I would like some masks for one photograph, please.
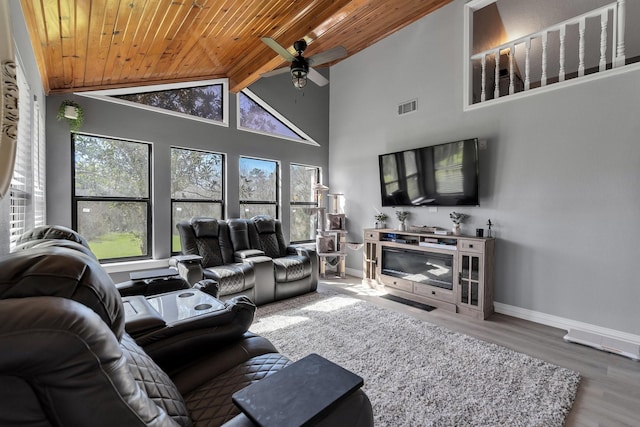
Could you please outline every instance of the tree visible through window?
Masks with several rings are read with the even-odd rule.
[[[313,187],[315,183],[319,182],[320,176],[320,169],[317,167],[293,164],[290,167],[290,241],[295,242],[312,241],[315,237],[317,228],[315,211],[311,208],[317,207],[317,199]]]
[[[211,217],[223,220],[224,156],[221,154],[179,148],[171,148],[171,187],[172,209],[172,252],[179,252],[181,248],[176,223],[195,217]]]
[[[214,84],[212,85],[138,93],[134,94],[110,95],[116,98],[153,107],[164,109],[220,122],[223,121],[223,84]]]
[[[151,227],[150,191],[150,144],[78,134],[73,134],[74,176],[73,199],[73,227],[89,241],[90,248],[100,260],[117,260],[125,258],[150,258]]]
[[[247,89],[238,94],[238,129],[274,136],[314,145],[318,145],[315,141],[292,123]]]
[[[279,200],[278,181],[278,164],[276,161],[256,159],[247,157],[240,157],[239,166],[239,186],[240,216],[243,218],[250,218],[256,215],[268,215],[274,218],[278,218],[278,206]]]

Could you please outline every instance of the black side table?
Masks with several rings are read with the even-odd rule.
[[[358,389],[363,385],[363,379],[357,375],[338,365],[316,354],[310,354],[280,371],[257,382],[233,394],[232,399],[248,418],[261,427],[296,427],[309,425],[321,418],[336,404],[341,400]]]

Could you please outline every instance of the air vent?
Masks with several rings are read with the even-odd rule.
[[[398,105],[398,115],[402,115],[407,114],[413,112],[417,110],[417,99],[414,99],[409,101],[402,103]]]

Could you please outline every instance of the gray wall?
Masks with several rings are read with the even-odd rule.
[[[281,217],[284,224],[288,224],[289,214],[289,166],[291,162],[320,166],[325,174],[328,169],[328,115],[329,89],[318,87],[311,83],[301,92],[295,89],[285,74],[258,81],[250,89],[319,143],[320,147],[237,130],[236,125],[236,96],[230,93],[230,127],[225,127],[153,112],[86,97],[56,95],[47,98],[47,180],[48,223],[71,226],[71,146],[69,129],[66,123],[56,121],[56,113],[59,105],[65,98],[73,98],[84,108],[85,120],[81,132],[153,143],[153,207],[154,259],[168,258],[170,254],[171,230],[170,185],[170,146],[176,146],[215,151],[226,155],[227,178],[226,183],[226,217],[239,217],[238,188],[238,159],[242,155],[278,160],[281,166]]]
[[[473,234],[476,227],[483,227],[490,217],[497,237],[495,300],[508,305],[639,335],[640,331],[638,308],[640,297],[637,268],[640,208],[640,156],[638,108],[640,101],[640,71],[633,71],[471,111],[463,112],[463,0],[456,1],[332,68],[330,112],[330,190],[345,193],[350,239],[362,239],[362,229],[373,227],[375,210],[380,207],[377,155],[387,152],[474,137],[488,140],[488,148],[480,153],[480,207],[454,209],[472,216],[463,225],[463,233]],[[452,227],[448,215],[454,208],[441,207],[434,213],[424,208],[411,208],[410,224]],[[396,113],[397,103],[418,97],[419,111],[399,118]],[[361,270],[361,252],[349,252],[348,268]],[[392,208],[383,209],[390,217],[389,225],[397,225]]]

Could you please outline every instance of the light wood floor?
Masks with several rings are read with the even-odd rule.
[[[564,342],[563,337],[567,331],[500,314],[495,314],[485,321],[476,321],[460,314],[456,314],[437,309],[429,312],[380,298],[357,278],[349,277],[345,279],[329,279],[320,281],[319,289],[330,289],[359,298],[384,307],[400,311],[431,323],[521,352],[557,365],[579,372],[582,376],[576,400],[566,422],[566,426],[631,426],[640,427],[640,363],[624,357],[604,352],[585,346]]]

